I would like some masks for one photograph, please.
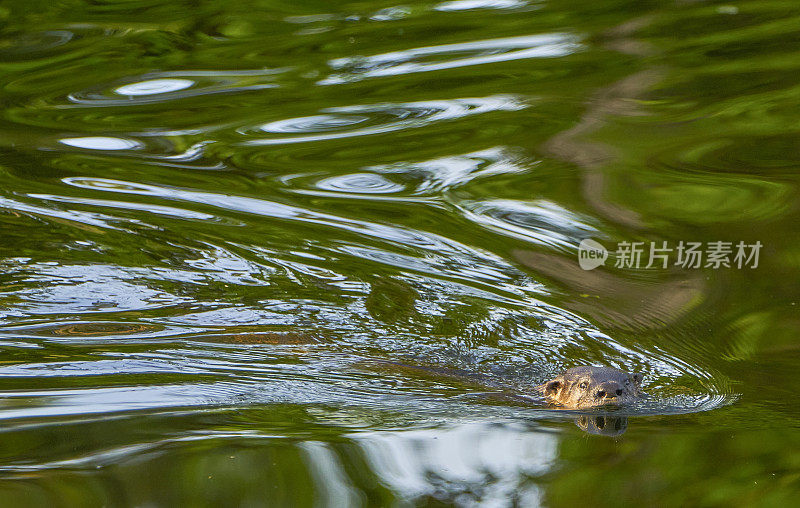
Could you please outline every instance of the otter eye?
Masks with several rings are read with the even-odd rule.
[[[586,389],[588,385],[587,386],[587,382],[584,381],[579,385],[580,389]]]

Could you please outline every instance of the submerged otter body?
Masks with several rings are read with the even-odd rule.
[[[537,387],[550,402],[569,408],[581,409],[607,405],[625,405],[640,399],[642,395],[640,387],[643,376],[639,373],[629,373],[612,368],[604,367],[582,366],[569,369],[555,378]]]

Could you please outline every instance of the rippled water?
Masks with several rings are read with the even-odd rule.
[[[798,89],[800,8],[792,1],[662,2],[467,0],[404,3],[279,1],[175,4],[154,0],[42,4],[12,0],[0,6],[0,426],[0,500],[22,506],[420,505],[553,506],[600,504],[787,506],[800,489],[797,371],[800,366],[798,296]],[[727,242],[763,245],[758,267],[626,268],[609,263],[589,272],[578,265],[578,245],[590,237],[611,249],[622,242]],[[547,406],[533,388],[572,365],[605,365],[643,373],[647,399],[624,409],[577,411]]]

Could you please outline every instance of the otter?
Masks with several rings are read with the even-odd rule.
[[[567,408],[582,409],[608,405],[625,405],[640,399],[643,393],[640,389],[643,377],[641,373],[629,373],[613,368],[589,366],[572,367],[556,378],[536,387],[545,397],[548,401]]]

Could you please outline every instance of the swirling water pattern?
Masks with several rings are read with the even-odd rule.
[[[794,465],[777,466],[788,441],[796,443],[797,399],[790,387],[797,365],[797,197],[796,28],[800,12],[791,2],[678,3],[643,9],[640,3],[477,0],[408,3],[288,2],[199,3],[190,10],[158,0],[53,4],[40,12],[17,0],[0,7],[0,269],[0,420],[5,438],[0,449],[0,498],[16,495],[29,505],[65,503],[75,488],[84,505],[350,504],[575,505],[576,480],[609,503],[645,499],[654,505],[687,502],[673,485],[713,476],[729,489],[707,495],[716,502],[791,494]],[[760,241],[766,244],[758,270],[578,268],[577,247],[587,237],[603,242]],[[643,373],[648,398],[624,410],[577,412],[545,406],[533,388],[567,366],[599,363]],[[739,473],[696,459],[706,441],[739,432],[736,446],[720,440],[718,456],[743,461],[750,442],[773,454],[757,463],[787,472],[781,483],[755,474],[738,491]],[[614,420],[636,452],[612,464],[606,460],[610,439],[574,449],[586,430],[598,428]],[[688,479],[662,465],[674,459],[697,464]],[[633,488],[597,489],[628,477]],[[660,471],[657,486],[637,471]]]

